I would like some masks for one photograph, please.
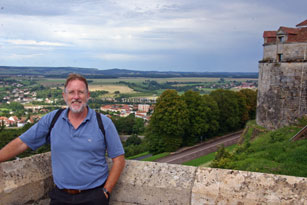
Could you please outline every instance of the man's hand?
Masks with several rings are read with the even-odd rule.
[[[105,195],[108,200],[109,200],[110,192],[104,188],[103,189],[104,195]]]
[[[118,180],[122,171],[124,168],[125,164],[125,160],[124,155],[121,155],[112,159],[113,163],[112,167],[107,180],[104,187],[109,193],[111,193],[113,188]]]

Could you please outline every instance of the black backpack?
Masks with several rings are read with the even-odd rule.
[[[60,114],[66,109],[62,108],[58,110],[53,118],[49,128],[49,131],[46,137],[46,141],[50,143],[50,135],[51,131],[60,115]],[[105,131],[101,117],[100,113],[96,112],[96,114],[97,122],[102,133],[103,134],[106,147],[107,147],[106,140]]]

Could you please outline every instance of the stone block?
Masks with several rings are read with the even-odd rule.
[[[44,197],[53,185],[51,173],[50,157],[50,153],[46,153],[44,154],[34,155],[34,156],[8,162],[0,163],[0,205],[17,205],[24,204],[28,202],[34,202]]]
[[[192,193],[191,205],[208,204],[246,204],[250,205],[265,204],[291,204],[302,205],[307,203],[307,178],[268,174],[251,172],[223,169],[199,168],[197,171]]]
[[[112,194],[112,204],[121,204],[124,202],[128,204],[185,204],[183,205],[190,204],[191,196],[191,191],[197,167],[177,165],[164,163],[132,161],[126,161],[126,167]]]

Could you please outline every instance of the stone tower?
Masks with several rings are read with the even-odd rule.
[[[276,31],[264,31],[263,58],[259,63],[259,81],[257,105],[257,115],[256,120],[258,124],[269,129],[276,129],[295,122],[299,118],[307,114],[307,19],[293,28],[285,27],[281,27]]]

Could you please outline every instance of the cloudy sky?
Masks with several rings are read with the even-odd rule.
[[[276,30],[281,26],[295,27],[295,25],[307,19],[307,0],[160,0],[0,0],[0,65],[11,66],[69,66],[90,68],[107,69],[115,68],[141,70],[218,72],[222,71],[241,72],[258,72],[258,62],[262,57],[263,30]]]

